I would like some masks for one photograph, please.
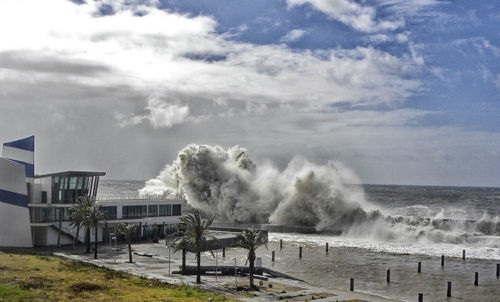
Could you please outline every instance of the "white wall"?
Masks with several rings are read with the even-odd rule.
[[[28,207],[8,203],[8,200],[0,200],[0,246],[17,247],[33,247],[31,233],[29,211]],[[25,172],[25,166],[0,157],[0,189],[18,194],[27,195],[27,190]]]
[[[47,238],[46,245],[52,246],[56,246],[57,245],[58,231],[55,229],[51,227],[47,227]],[[68,236],[61,234],[60,240],[60,244],[63,245],[69,245],[73,243],[72,239]]]

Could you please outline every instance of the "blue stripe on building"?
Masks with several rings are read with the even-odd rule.
[[[12,159],[8,159],[10,160],[24,165],[25,167],[25,173],[26,177],[30,178],[34,178],[34,165],[32,164],[17,160]]]
[[[31,136],[20,140],[4,143],[4,146],[7,146],[20,149],[29,151],[34,152],[34,143],[35,141],[34,136]]]
[[[0,189],[0,202],[2,202],[18,206],[24,207],[28,207],[28,196],[26,195],[8,191]]]

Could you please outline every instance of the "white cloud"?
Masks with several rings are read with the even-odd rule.
[[[423,57],[419,55],[418,54],[416,49],[419,48],[423,48],[423,45],[419,44],[420,45],[413,45],[411,42],[409,45],[411,56],[414,62],[419,65],[424,65],[425,62]]]
[[[307,32],[307,31],[299,29],[295,29],[290,31],[289,32],[279,40],[282,42],[293,42],[298,40],[304,36]]]
[[[106,76],[96,76],[73,73],[62,78],[59,74],[16,69],[3,70],[0,77],[16,81],[65,81],[99,87],[118,87],[126,85],[140,91],[154,91],[184,95],[190,98],[216,98],[229,102],[233,100],[267,103],[295,102],[314,107],[340,102],[368,104],[373,103],[403,101],[419,89],[420,83],[411,77],[416,66],[412,60],[396,57],[374,48],[334,49],[322,51],[292,50],[283,45],[257,45],[232,41],[224,34],[215,33],[216,21],[208,16],[192,17],[158,9],[154,7],[142,6],[143,16],[134,15],[135,7],[117,6],[114,15],[95,17],[97,2],[91,1],[87,4],[76,5],[68,1],[61,0],[0,2],[0,52],[14,51],[36,53],[65,62],[76,62],[102,66],[107,70]],[[296,31],[292,36],[297,37],[303,33]]]
[[[380,44],[389,42],[393,42],[404,43],[408,42],[408,35],[407,33],[391,34],[384,34],[378,33],[380,34],[369,35],[363,38],[365,40],[371,43],[376,44]]]
[[[397,19],[377,21],[376,18],[376,7],[361,4],[351,0],[287,0],[288,5],[292,7],[300,5],[309,4],[316,10],[320,11],[327,15],[330,18],[341,22],[359,31],[368,33],[380,31],[389,31],[397,29],[404,26],[404,21],[401,19]]]
[[[496,80],[494,81],[495,85],[497,88],[498,89],[500,89],[500,74],[497,74]]]
[[[146,120],[148,120],[154,128],[169,128],[177,124],[183,123],[187,121],[189,114],[189,106],[172,104],[161,101],[159,98],[153,97],[147,101],[147,105],[144,109],[150,112],[144,115],[138,115],[130,117],[127,117],[120,113],[115,113],[115,118],[118,120],[121,127],[125,127],[131,125],[137,125]]]
[[[413,15],[420,14],[424,10],[430,9],[435,7],[441,5],[449,4],[451,2],[440,0],[378,0],[380,6],[385,7],[391,11],[397,14],[402,15]]]
[[[487,52],[490,52],[493,56],[498,57],[500,57],[500,47],[493,45],[490,41],[483,37],[471,37],[473,38],[458,39],[453,41],[452,44],[456,46],[472,45],[477,51],[479,54],[483,55]]]

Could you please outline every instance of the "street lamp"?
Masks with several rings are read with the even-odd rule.
[[[166,244],[166,246],[168,249],[168,274],[170,277],[171,271],[171,252],[172,244]],[[167,241],[168,243],[168,239],[166,239]]]
[[[217,250],[215,253],[215,280],[217,283],[217,273],[218,275],[217,268],[217,259],[218,261],[217,256]]]
[[[115,234],[113,233],[108,234],[110,235],[110,242],[109,240],[110,250],[112,247],[111,246],[113,238]]]
[[[218,267],[218,260],[217,256],[218,254],[216,249],[214,254],[213,252],[213,255],[212,255],[215,259],[215,280],[217,283]]]
[[[117,243],[117,238],[118,237],[115,236],[111,237],[110,245],[111,247],[111,241],[114,240],[115,242],[115,248],[113,249],[114,253],[113,252],[114,256],[115,263],[116,265],[116,255],[117,247],[116,249]]]
[[[171,247],[169,244],[168,249],[169,253],[168,268],[168,273],[170,277],[171,265]]]
[[[233,261],[234,259],[234,264],[235,280],[235,288],[237,291],[237,273],[236,260],[237,262],[236,258],[232,258]]]

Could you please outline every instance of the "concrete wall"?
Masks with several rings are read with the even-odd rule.
[[[0,157],[0,246],[19,247],[33,247],[31,232],[29,210],[27,206],[28,201],[26,179],[25,166],[20,164]]]
[[[55,246],[57,245],[58,231],[55,229],[51,227],[47,227],[47,236],[46,245],[51,246]],[[61,235],[60,240],[61,238],[60,244],[63,245],[70,245],[74,242],[73,241],[69,236],[62,234]]]

